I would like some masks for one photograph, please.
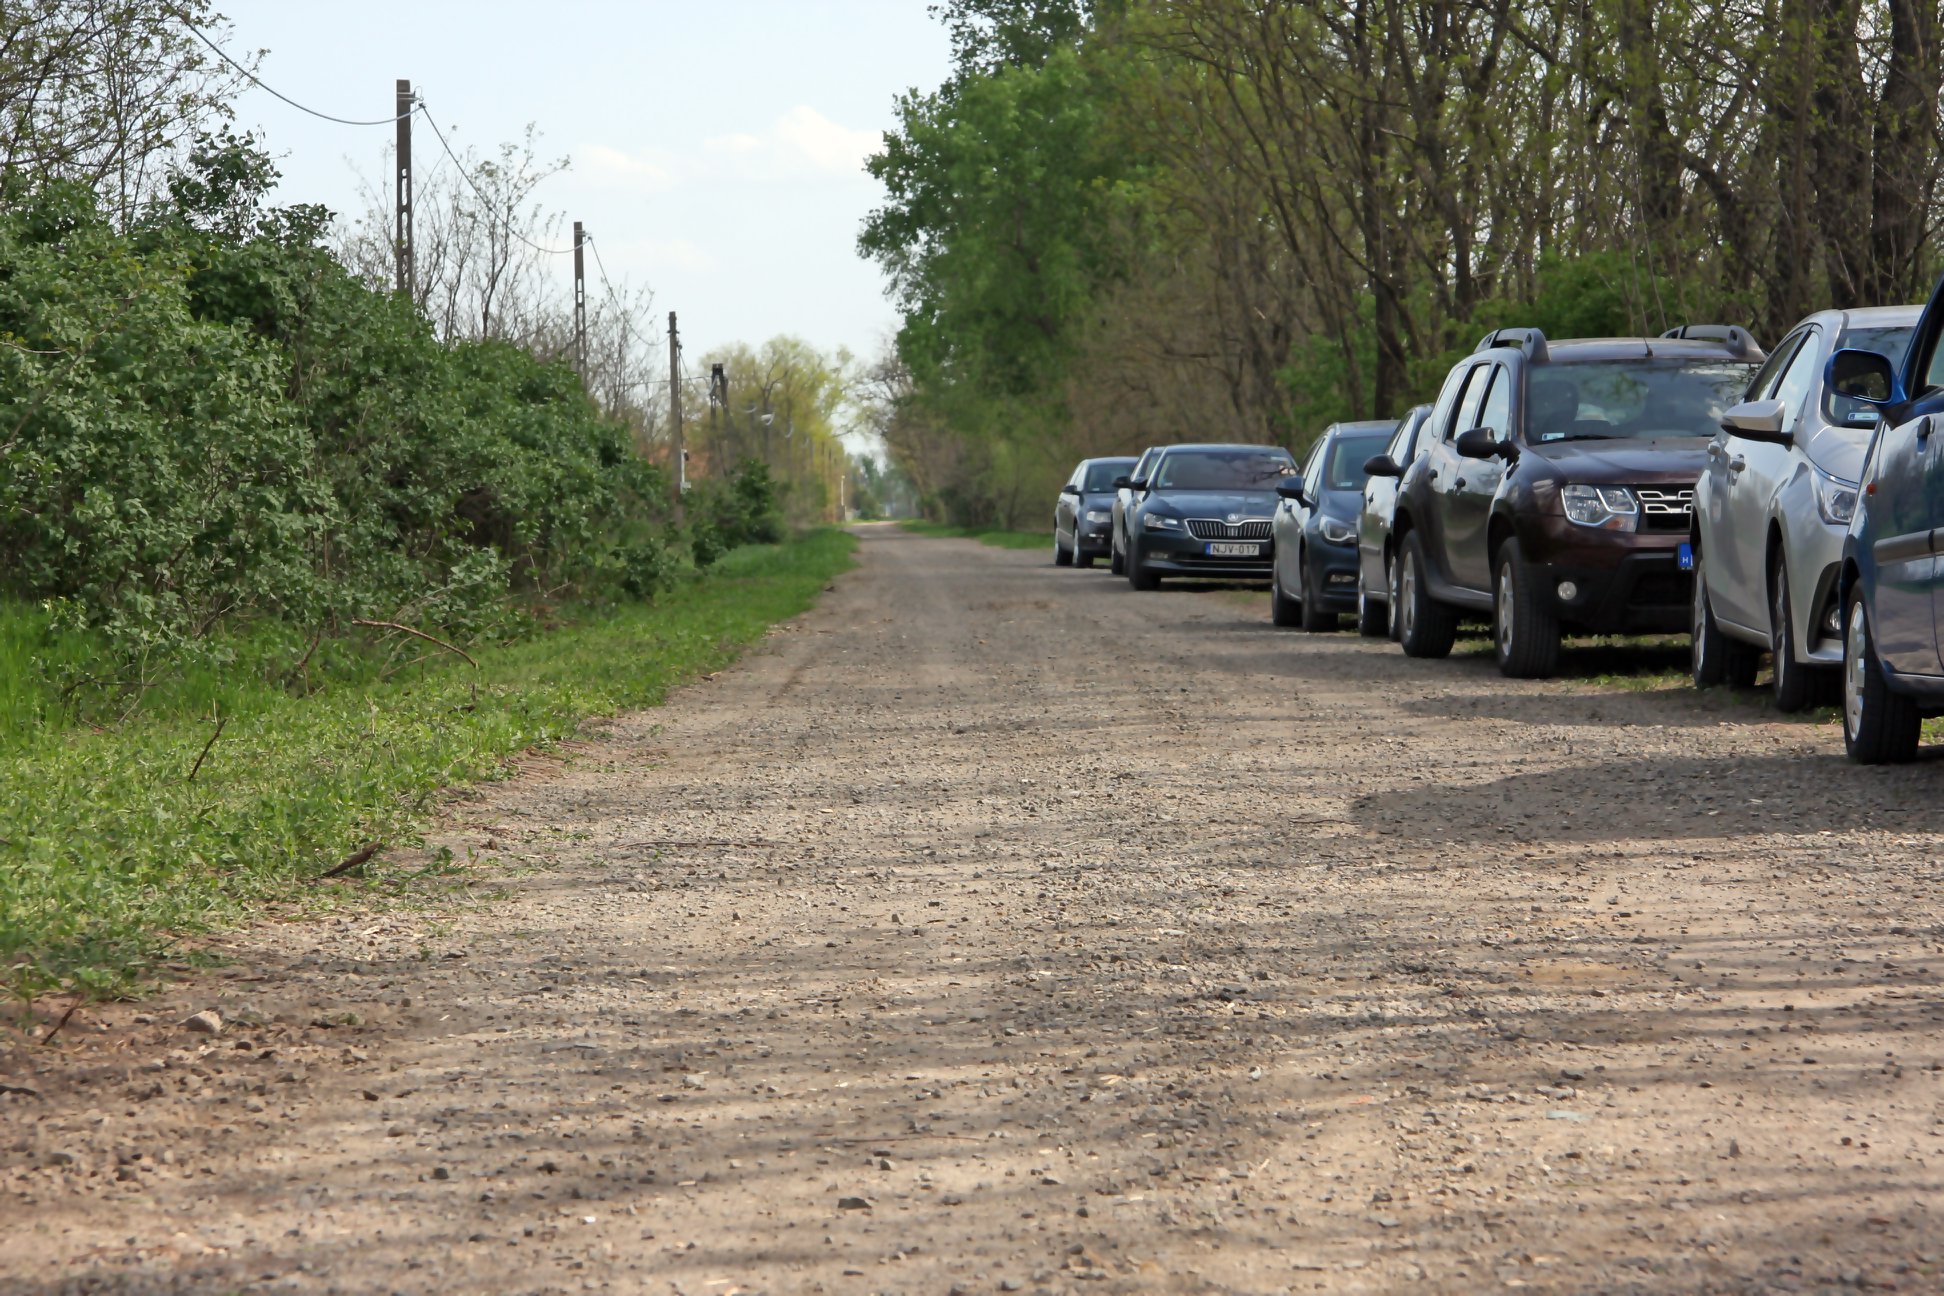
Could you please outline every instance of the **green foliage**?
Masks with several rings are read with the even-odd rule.
[[[690,537],[695,564],[702,569],[711,566],[723,555],[746,544],[773,544],[782,541],[786,530],[776,485],[766,464],[754,458],[744,460],[730,479],[710,479],[694,484],[688,499]]]
[[[706,576],[682,580],[657,604],[582,611],[556,633],[477,651],[478,673],[444,652],[416,670],[343,678],[306,697],[267,685],[247,670],[196,669],[164,688],[134,718],[104,727],[16,722],[61,716],[57,691],[44,672],[17,669],[25,659],[46,654],[69,658],[103,644],[56,628],[37,610],[0,607],[0,885],[0,976],[16,996],[67,986],[105,995],[128,989],[158,957],[264,903],[296,898],[295,886],[373,839],[397,845],[413,842],[435,791],[459,781],[495,775],[509,754],[567,736],[587,716],[654,704],[683,677],[719,667],[772,624],[806,609],[830,577],[850,565],[853,540],[827,530],[788,545],[742,548],[718,560]],[[227,718],[200,771],[189,777],[213,730],[212,714]]]
[[[501,622],[510,588],[589,594],[627,588],[640,566],[614,557],[659,523],[660,475],[634,455],[626,428],[598,416],[571,372],[501,341],[441,345],[407,302],[367,290],[316,244],[327,219],[319,209],[263,210],[260,199],[276,174],[248,139],[204,140],[148,220],[127,233],[112,229],[86,190],[59,183],[9,190],[0,211],[0,342],[0,500],[0,594],[45,604],[64,626],[101,631],[113,653],[104,675],[123,681],[151,676],[159,663],[214,650],[228,630],[269,618],[295,629],[296,656],[360,618],[403,619],[470,636]]]

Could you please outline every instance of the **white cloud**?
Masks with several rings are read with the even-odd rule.
[[[599,144],[582,144],[575,153],[576,170],[599,186],[649,193],[662,193],[676,187],[677,179],[673,168],[649,157],[638,157],[608,146]]]
[[[808,105],[796,105],[780,115],[768,129],[759,134],[741,133],[707,139],[702,143],[704,153],[728,164],[728,170],[741,179],[771,181],[821,176],[860,178],[865,157],[881,147],[882,138],[877,132],[853,130],[836,123]]]

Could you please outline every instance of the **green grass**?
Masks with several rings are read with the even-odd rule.
[[[479,671],[444,653],[399,676],[336,682],[306,697],[262,682],[262,673],[238,667],[191,671],[153,691],[130,718],[97,724],[69,721],[47,666],[86,664],[86,640],[50,633],[39,614],[0,608],[0,912],[0,980],[21,999],[64,987],[96,995],[123,994],[195,936],[319,889],[301,884],[370,841],[404,845],[418,839],[439,789],[501,773],[513,752],[565,738],[590,717],[659,703],[672,685],[725,664],[773,624],[807,609],[827,580],[850,565],[854,540],[826,530],[786,545],[743,548],[657,601],[586,616],[520,642],[476,650]],[[189,775],[213,730],[212,707],[228,719],[193,782]]]
[[[944,538],[971,538],[992,546],[1018,550],[1051,549],[1053,533],[986,528],[961,527],[914,519],[905,519],[898,522],[899,527],[916,534]]]

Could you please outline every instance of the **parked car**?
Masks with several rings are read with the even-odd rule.
[[[1296,469],[1289,451],[1274,445],[1211,445],[1166,446],[1145,475],[1131,480],[1132,501],[1126,515],[1126,573],[1136,590],[1156,590],[1165,575],[1239,579],[1268,579],[1271,569],[1272,519],[1276,504],[1275,486]]]
[[[1543,677],[1555,671],[1563,633],[1671,633],[1688,629],[1692,586],[1678,553],[1689,541],[1691,502],[1710,437],[1765,355],[1742,328],[1705,326],[1680,337],[1548,341],[1538,329],[1506,329],[1489,334],[1449,375],[1429,418],[1427,452],[1405,473],[1396,507],[1400,643],[1412,657],[1448,655],[1462,616],[1490,618],[1499,668],[1510,677]]]
[[[1125,556],[1128,550],[1127,537],[1127,516],[1135,497],[1130,482],[1145,477],[1164,447],[1147,447],[1125,479],[1117,479],[1114,501],[1111,507],[1110,532],[1110,572],[1115,575],[1125,575]]]
[[[1873,406],[1830,393],[1824,383],[1828,357],[1838,349],[1857,346],[1900,360],[1921,309],[1912,306],[1820,312],[1800,322],[1769,357],[1738,404],[1727,411],[1696,489],[1691,556],[1695,573],[1691,672],[1697,686],[1752,683],[1761,651],[1771,653],[1772,690],[1779,710],[1790,713],[1836,691],[1842,659],[1842,610],[1838,595],[1843,550],[1853,516],[1863,461],[1879,417]]]
[[[1300,625],[1305,631],[1335,630],[1341,613],[1358,611],[1358,519],[1366,478],[1365,465],[1387,445],[1399,426],[1395,420],[1332,423],[1319,438],[1300,477],[1276,486],[1280,502],[1273,520],[1271,619],[1278,626]],[[1372,629],[1360,614],[1359,630],[1367,634],[1382,634],[1381,619]]]
[[[1940,653],[1939,615],[1944,583],[1938,556],[1944,548],[1944,332],[1944,279],[1940,279],[1912,332],[1900,363],[1880,352],[1858,348],[1839,349],[1828,359],[1823,382],[1835,395],[1878,408],[1881,422],[1862,466],[1856,509],[1845,544],[1839,587],[1843,610],[1842,692],[1845,745],[1851,759],[1866,764],[1909,761],[1916,754],[1923,718],[1944,713],[1944,654]]]
[[[1082,459],[1062,488],[1055,511],[1054,560],[1056,566],[1091,567],[1095,559],[1109,554],[1111,515],[1115,481],[1128,473],[1137,461],[1132,457]]]
[[[1382,624],[1382,632],[1394,640],[1397,636],[1396,563],[1393,542],[1393,523],[1400,480],[1405,470],[1428,448],[1422,434],[1432,408],[1429,404],[1416,406],[1404,416],[1384,453],[1365,463],[1367,478],[1358,520],[1359,565],[1357,618],[1360,631],[1372,624]]]

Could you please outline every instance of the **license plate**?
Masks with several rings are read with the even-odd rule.
[[[1213,557],[1260,557],[1262,545],[1250,543],[1209,543],[1206,550],[1207,555]]]
[[[1330,586],[1345,586],[1353,584],[1356,579],[1355,573],[1331,573],[1326,578],[1326,584]]]
[[[1678,554],[1678,568],[1683,571],[1692,571],[1694,567],[1694,557],[1691,542],[1683,542],[1679,545]]]

